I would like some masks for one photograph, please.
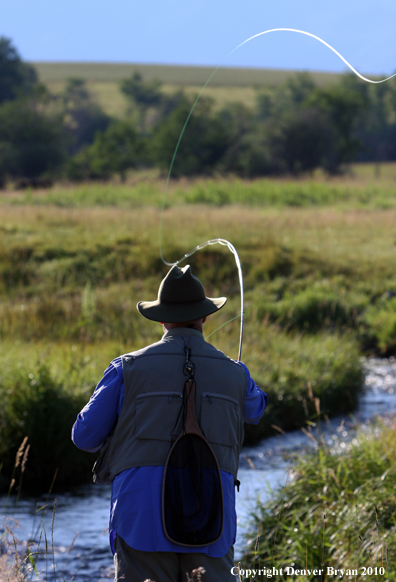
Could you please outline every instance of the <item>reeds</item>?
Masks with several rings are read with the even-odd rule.
[[[50,502],[51,491],[49,489],[46,502],[40,504],[37,508],[29,540],[22,541],[18,540],[17,531],[20,523],[11,517],[5,518],[0,526],[0,582],[25,582],[33,580],[44,582],[50,580],[54,582],[72,582],[77,575],[70,572],[71,568],[66,566],[66,562],[76,540],[78,532],[74,537],[67,551],[62,564],[56,558],[56,550],[54,540],[54,530],[56,517],[57,499]],[[52,516],[50,524],[50,533],[48,536],[44,521],[47,511],[51,506],[52,502]],[[114,569],[110,567],[106,573],[101,573],[101,578],[114,578]],[[70,571],[66,575],[65,571]]]
[[[56,498],[54,502],[51,532],[52,548],[49,550],[44,524],[40,533],[38,542],[31,540],[20,543],[15,533],[15,529],[19,527],[18,522],[8,515],[10,509],[10,496],[15,483],[15,476],[20,466],[20,475],[17,493],[13,505],[15,509],[18,505],[22,488],[22,478],[25,472],[30,448],[27,435],[25,436],[17,451],[15,458],[11,481],[5,504],[2,528],[0,526],[0,580],[3,582],[21,582],[26,580],[30,574],[34,573],[37,580],[47,580],[47,575],[43,579],[36,568],[36,560],[37,556],[52,553],[54,574],[55,574],[55,568],[54,537],[53,537],[56,508]],[[56,471],[48,493],[48,499],[53,487],[56,476]],[[40,549],[40,545],[44,533],[45,543],[45,550]],[[45,513],[47,505],[45,504],[37,510]],[[33,536],[34,539],[39,532],[40,526]],[[8,524],[13,523],[13,528]]]
[[[318,439],[319,448],[296,462],[294,478],[265,506],[258,505],[252,516],[252,527],[260,529],[259,555],[261,563],[267,567],[296,564],[300,567],[325,568],[329,567],[351,571],[344,579],[352,580],[360,576],[365,569],[372,568],[370,580],[396,580],[396,555],[388,549],[395,546],[396,538],[394,515],[395,500],[394,487],[395,474],[394,452],[396,445],[396,423],[387,425],[383,424],[369,431],[359,431],[356,442],[347,453],[336,455]],[[257,551],[252,541],[243,561],[252,566],[257,557]],[[386,575],[379,571],[383,567]]]

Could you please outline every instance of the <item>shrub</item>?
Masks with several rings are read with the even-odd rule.
[[[382,300],[376,305],[370,306],[366,311],[362,319],[362,327],[360,337],[363,349],[379,349],[383,355],[387,355],[395,353],[396,349],[396,297],[389,300]]]
[[[42,364],[31,371],[16,371],[14,375],[0,380],[0,393],[2,401],[0,416],[0,462],[2,466],[0,478],[0,489],[6,490],[11,483],[17,450],[27,436],[27,443],[30,447],[23,479],[22,490],[37,494],[48,491],[55,476],[55,490],[69,489],[88,480],[93,461],[91,456],[78,450],[71,441],[71,428],[78,413],[85,404],[85,398],[66,393],[58,382],[51,375],[47,367]],[[17,473],[16,478],[17,485],[21,478]]]
[[[112,122],[104,132],[97,132],[93,144],[82,149],[73,157],[68,160],[66,171],[68,177],[72,180],[81,180],[94,179],[105,180],[110,178],[117,173],[123,182],[125,181],[127,169],[135,168],[140,160],[143,149],[143,141],[139,136],[133,123],[128,120],[124,121],[119,120]]]
[[[277,332],[268,327],[261,333],[261,342],[253,334],[245,340],[245,350],[249,352],[249,361],[253,362],[251,369],[252,376],[261,388],[269,395],[269,405],[258,426],[246,425],[245,444],[252,443],[275,432],[274,425],[285,431],[298,429],[309,421],[314,422],[326,415],[330,417],[339,414],[347,414],[355,409],[363,384],[363,373],[356,341],[349,335],[339,336],[322,333],[314,336],[290,336]],[[254,363],[257,357],[256,368]]]
[[[263,318],[268,314],[271,319],[287,329],[294,329],[315,332],[327,328],[356,328],[359,321],[359,316],[368,302],[368,298],[360,295],[349,296],[333,289],[321,287],[309,287],[295,294],[288,292],[281,301],[274,302],[267,299],[261,300],[257,313],[258,318]]]

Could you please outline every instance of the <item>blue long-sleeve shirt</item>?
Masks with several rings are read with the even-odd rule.
[[[233,474],[221,470],[224,504],[224,526],[222,535],[218,541],[208,546],[194,549],[171,543],[165,536],[162,525],[161,508],[161,497],[163,466],[146,466],[128,469],[117,475],[113,481],[111,499],[109,527],[111,549],[114,553],[114,543],[117,533],[132,548],[144,551],[197,552],[204,553],[212,557],[222,557],[235,542],[236,534],[235,489]],[[94,452],[100,449],[114,426],[120,413],[125,393],[121,356],[111,362],[89,401],[79,414],[72,430],[72,439],[76,446],[85,451]],[[255,384],[246,366],[240,362],[245,371],[247,379],[246,395],[243,412],[244,422],[257,425],[267,404],[267,395]]]

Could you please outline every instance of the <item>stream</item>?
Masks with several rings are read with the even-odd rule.
[[[45,552],[46,544],[51,553],[37,556],[37,569],[46,573],[44,577],[47,581],[61,580],[77,582],[105,582],[113,577],[112,557],[108,541],[108,515],[111,486],[89,484],[79,489],[77,493],[56,496],[56,509],[54,518],[54,496],[37,500],[19,500],[17,506],[15,498],[10,499],[6,510],[6,497],[0,497],[0,524],[7,524],[21,547],[29,539],[39,542],[39,550]],[[240,559],[248,530],[248,518],[258,498],[264,503],[275,489],[285,484],[291,464],[290,458],[304,449],[315,446],[314,437],[320,435],[335,452],[340,452],[354,444],[357,426],[370,431],[371,421],[377,416],[388,416],[396,413],[396,361],[393,357],[388,360],[371,358],[364,361],[365,371],[365,389],[358,406],[353,416],[333,418],[329,421],[321,421],[312,431],[312,439],[301,431],[277,435],[264,440],[252,447],[243,447],[238,477],[241,482],[240,492],[236,493],[238,522],[238,533],[235,548],[235,560]],[[4,526],[0,525],[0,536]]]

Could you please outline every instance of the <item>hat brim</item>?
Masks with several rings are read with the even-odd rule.
[[[160,303],[158,300],[149,302],[147,301],[142,301],[137,304],[137,309],[141,315],[150,320],[158,322],[171,323],[179,323],[193,321],[207,316],[219,310],[225,305],[227,298],[223,297],[217,298],[212,298],[206,297],[205,299],[195,302],[169,304]]]

